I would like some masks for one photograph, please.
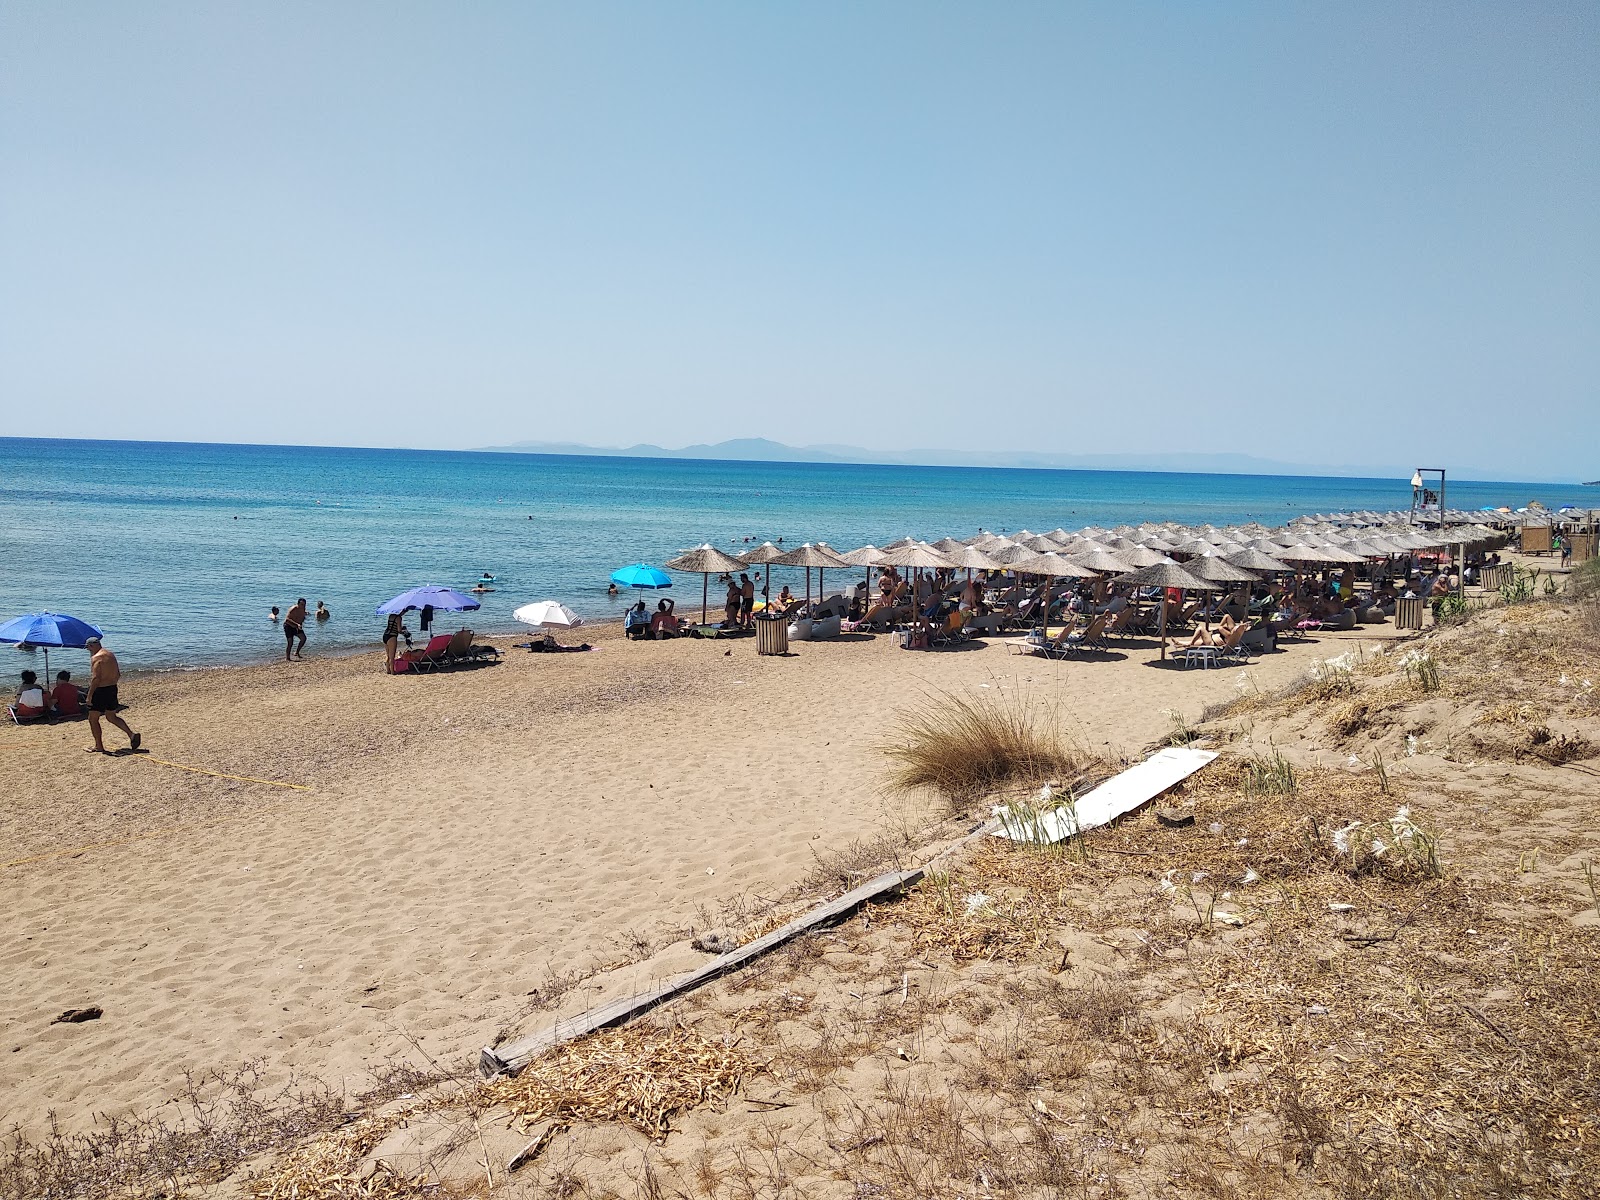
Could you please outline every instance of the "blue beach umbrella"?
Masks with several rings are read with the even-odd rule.
[[[428,606],[445,611],[473,611],[481,607],[479,602],[450,588],[436,585],[425,585],[408,590],[387,601],[376,609],[377,615],[392,615]]]
[[[611,581],[625,587],[641,589],[663,589],[672,587],[672,580],[664,571],[641,562],[615,570],[610,577]]]
[[[68,648],[84,648],[88,638],[99,638],[104,635],[99,628],[70,615],[40,612],[22,615],[0,625],[0,642],[36,645],[45,648],[45,674],[49,676],[48,651],[49,647]]]

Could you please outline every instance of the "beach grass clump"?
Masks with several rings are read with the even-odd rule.
[[[1442,871],[1438,857],[1438,835],[1414,821],[1408,807],[1400,806],[1392,817],[1384,821],[1364,822],[1354,819],[1328,836],[1335,863],[1353,876],[1382,875],[1392,879],[1440,878]]]
[[[1408,654],[1400,661],[1408,680],[1422,693],[1430,694],[1440,690],[1440,679],[1438,663],[1433,656],[1425,651],[1415,651]]]
[[[735,1045],[704,1037],[684,1027],[662,1028],[640,1024],[600,1032],[563,1044],[527,1066],[517,1076],[492,1084],[489,1097],[526,1127],[547,1119],[560,1123],[605,1122],[629,1124],[657,1141],[665,1137],[675,1114],[707,1104],[723,1104],[758,1067]]]
[[[1090,761],[1087,754],[1065,742],[1052,713],[1019,697],[991,701],[957,693],[938,693],[901,714],[891,740],[881,748],[894,765],[889,783],[897,792],[929,788],[957,803],[967,803],[1003,789],[1036,785],[1051,780],[1069,780],[1081,774]]]
[[[1298,778],[1294,765],[1275,747],[1270,747],[1267,755],[1254,754],[1246,762],[1246,772],[1244,778],[1244,789],[1247,800],[1270,796],[1292,796],[1297,792]]]

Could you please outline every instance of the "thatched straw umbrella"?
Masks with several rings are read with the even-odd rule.
[[[1133,570],[1116,555],[1103,547],[1096,545],[1092,549],[1067,554],[1066,557],[1079,566],[1104,575],[1121,575]]]
[[[1248,570],[1292,574],[1293,568],[1287,564],[1258,550],[1244,548],[1221,556],[1231,563]]]
[[[1137,569],[1174,561],[1159,551],[1141,545],[1134,545],[1127,548],[1113,552],[1112,556],[1130,569]]]
[[[770,605],[770,583],[771,565],[780,561],[786,552],[769,541],[737,556],[743,565],[767,565],[763,580],[763,590],[764,612]]]
[[[883,552],[873,545],[868,544],[839,556],[848,565],[865,567],[866,571],[867,600],[870,607],[871,593],[871,572],[873,567],[881,564]]]
[[[707,543],[676,558],[667,561],[664,565],[667,569],[687,573],[703,573],[702,625],[707,624],[707,610],[709,573],[737,572],[744,564],[738,559],[728,555]]]
[[[1219,555],[1197,556],[1197,557],[1184,565],[1187,570],[1198,578],[1221,584],[1253,583],[1259,581],[1259,575],[1254,571],[1240,567]],[[1205,626],[1209,632],[1209,615],[1205,619]]]
[[[910,567],[914,571],[911,595],[915,626],[923,625],[922,607],[917,596],[916,583],[923,569],[953,569],[955,565],[950,558],[926,543],[913,542],[909,545],[885,549],[880,560],[880,566]]]
[[[1056,553],[1044,552],[1011,563],[1013,570],[1022,573],[1046,576],[1044,611],[1040,627],[1047,630],[1053,581],[1058,577],[1093,578],[1099,576],[1097,572],[1078,565],[1065,556]]]
[[[1205,592],[1212,590],[1211,582],[1197,577],[1182,566],[1172,563],[1161,563],[1140,569],[1125,576],[1120,582],[1136,588],[1151,586],[1164,589],[1175,588]],[[1166,661],[1166,599],[1163,594],[1161,601],[1158,632],[1161,642],[1160,659]]]
[[[818,571],[819,593],[822,585],[822,571],[828,567],[845,568],[852,565],[827,547],[810,543],[806,543],[796,550],[789,552],[774,560],[776,565],[801,566],[806,569],[806,604],[810,605],[810,570],[815,567]]]

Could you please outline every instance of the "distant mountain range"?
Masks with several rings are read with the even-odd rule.
[[[1067,469],[1370,478],[1409,478],[1413,468],[1394,465],[1334,466],[1276,461],[1240,454],[1167,453],[1163,454],[1066,454],[943,450],[875,451],[851,446],[827,444],[796,447],[762,438],[744,438],[672,449],[649,444],[620,447],[601,447],[565,442],[525,442],[478,448],[489,452],[746,461]]]

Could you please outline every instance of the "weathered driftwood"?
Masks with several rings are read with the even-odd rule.
[[[592,1032],[624,1022],[725,975],[803,933],[845,917],[864,904],[897,891],[923,878],[924,867],[886,873],[835,899],[818,906],[785,925],[709,963],[695,971],[630,997],[618,999],[557,1023],[546,1030],[498,1048],[485,1047],[480,1054],[479,1069],[484,1078],[516,1073],[520,1068],[554,1046]]]

